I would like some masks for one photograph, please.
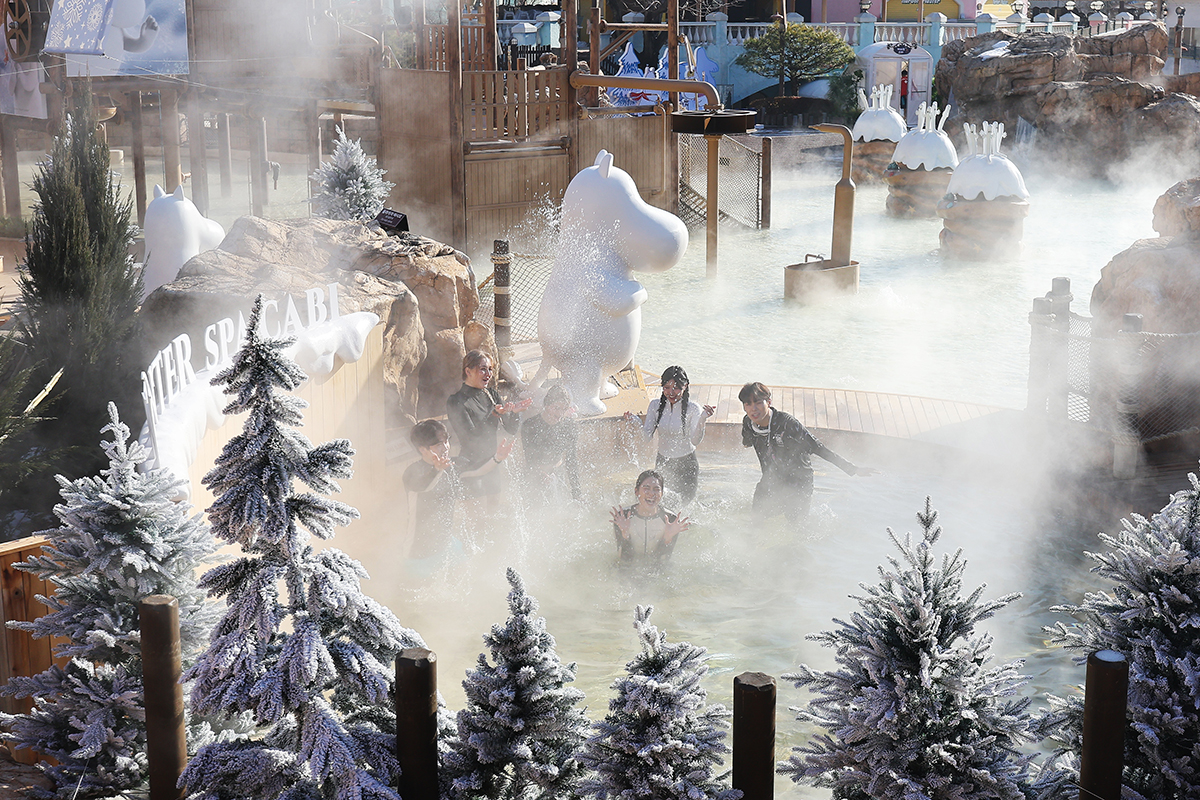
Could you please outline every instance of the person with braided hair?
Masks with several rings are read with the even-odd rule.
[[[704,436],[704,425],[716,410],[713,406],[700,406],[689,399],[689,379],[682,366],[672,365],[664,370],[661,377],[662,395],[651,402],[642,421],[644,437],[648,441],[658,434],[658,444],[655,468],[664,478],[666,487],[678,493],[683,503],[688,503],[695,497],[698,480],[699,466],[695,451]],[[631,412],[626,412],[624,419],[630,422],[636,418]]]

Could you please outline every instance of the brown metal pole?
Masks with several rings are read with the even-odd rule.
[[[462,251],[467,251],[466,189],[465,166],[464,160],[465,126],[463,98],[462,33],[460,3],[450,1],[447,5],[448,21],[446,43],[446,68],[449,73],[449,134],[452,145],[450,149],[451,197],[451,245]]]
[[[1177,23],[1175,27],[1174,46],[1175,56],[1173,70],[1173,75],[1180,75],[1180,64],[1182,56],[1183,19],[1186,9],[1181,6],[1176,8],[1177,18]]]
[[[144,225],[145,215],[147,205],[146,164],[142,93],[138,91],[129,92],[130,103],[132,111],[131,116],[132,154],[133,158],[136,212],[139,226]]]
[[[854,212],[855,185],[851,177],[853,144],[851,131],[844,126],[824,123],[812,126],[817,130],[828,133],[841,133],[844,139],[843,166],[842,178],[835,187],[834,219],[831,255],[832,266],[847,266],[851,264],[850,259]]]
[[[776,683],[774,677],[761,673],[746,672],[734,678],[732,737],[732,788],[743,791],[743,800],[772,800],[774,787]]]
[[[249,176],[251,188],[251,212],[253,216],[259,217],[263,216],[265,206],[267,202],[266,193],[266,174],[264,168],[267,162],[267,155],[265,135],[265,119],[251,115],[248,119],[252,140],[249,171]]]
[[[707,146],[706,227],[706,276],[712,278],[717,274],[718,251],[718,180],[720,135],[705,135]]]
[[[760,214],[760,229],[770,229],[771,225],[772,179],[772,137],[763,137],[762,142],[760,188],[761,197]]]
[[[1080,777],[1080,800],[1120,800],[1121,795],[1128,684],[1128,663],[1122,654],[1111,650],[1102,650],[1089,655],[1087,664]]]
[[[189,162],[191,177],[191,199],[202,215],[208,216],[210,209],[206,146],[203,108],[196,89],[190,89],[187,100],[188,116]]]
[[[404,649],[395,661],[396,733],[396,752],[401,770],[398,789],[403,800],[438,800],[437,725],[437,689],[436,656],[432,651],[422,648]]]
[[[187,762],[186,737],[183,701],[179,609],[177,599],[168,595],[152,595],[142,600],[139,609],[147,738],[147,756],[149,771],[149,800],[177,800],[185,795],[185,790],[176,786]]]

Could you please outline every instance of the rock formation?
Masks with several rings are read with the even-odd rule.
[[[269,220],[246,216],[237,221],[219,248],[199,254],[184,265],[176,279],[150,294],[141,311],[148,352],[154,352],[178,333],[187,331],[197,343],[205,326],[238,311],[247,312],[257,293],[302,296],[307,289],[337,283],[341,312],[373,311],[384,321],[384,378],[395,389],[400,415],[409,420],[444,411],[445,398],[460,386],[464,327],[471,319],[480,301],[467,257],[450,247],[409,233],[394,238],[362,223],[321,219]]]
[[[1142,330],[1154,334],[1200,334],[1200,176],[1175,184],[1154,205],[1154,227],[1160,238],[1138,240],[1106,264],[1090,298],[1094,332],[1100,336],[1112,336],[1121,328],[1124,313],[1142,314]],[[1200,393],[1200,335],[1186,335],[1172,338],[1151,336],[1140,350],[1138,365],[1139,384],[1140,430],[1143,436],[1172,432],[1200,424],[1200,408],[1194,400]]]
[[[949,122],[951,131],[958,131],[963,123],[985,119],[1002,121],[1009,130],[1018,130],[1021,119],[1035,128],[1038,153],[1097,176],[1108,177],[1124,161],[1142,155],[1150,157],[1164,147],[1173,162],[1159,165],[1191,175],[1200,165],[1200,103],[1193,95],[1176,93],[1197,88],[1194,82],[1166,79],[1160,74],[1168,43],[1167,31],[1160,23],[1148,23],[1093,38],[1041,33],[1012,34],[998,31],[947,43],[936,71],[937,87],[956,109]]]

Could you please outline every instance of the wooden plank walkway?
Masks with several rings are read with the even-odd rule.
[[[824,430],[866,433],[904,439],[913,439],[937,429],[970,421],[1004,410],[995,406],[881,392],[770,385],[773,407],[797,417],[807,427]],[[712,405],[717,409],[709,423],[740,424],[744,411],[736,396],[742,385],[708,384],[692,383],[689,397],[700,405]],[[621,410],[636,407],[640,414],[652,398],[658,397],[658,376],[642,371],[646,386],[644,399],[621,395],[617,404]],[[516,358],[529,378],[534,374],[540,362],[540,350],[536,342],[515,347]]]

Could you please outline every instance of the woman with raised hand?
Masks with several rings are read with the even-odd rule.
[[[704,436],[704,425],[716,409],[712,406],[700,406],[689,399],[689,382],[687,374],[681,366],[671,365],[664,370],[661,377],[662,395],[651,402],[642,422],[643,434],[648,442],[657,434],[658,440],[655,468],[665,479],[665,487],[678,493],[683,503],[689,503],[695,496],[698,482],[699,466],[695,451]],[[636,417],[630,412],[626,412],[624,420],[632,422]]]
[[[611,513],[620,561],[625,562],[648,558],[664,560],[670,556],[676,543],[678,534],[689,529],[691,523],[686,516],[673,514],[662,507],[663,489],[663,477],[655,470],[646,470],[639,475],[635,484],[636,503],[626,508],[614,507]]]

